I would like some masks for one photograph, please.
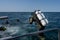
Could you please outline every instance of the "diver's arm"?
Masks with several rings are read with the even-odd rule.
[[[29,23],[32,24],[33,22],[33,17],[30,17],[29,19]]]
[[[36,19],[36,14],[32,14],[32,15],[29,19],[29,23],[32,24]]]

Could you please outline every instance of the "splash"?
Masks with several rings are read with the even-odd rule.
[[[7,27],[6,33],[8,33],[10,35],[16,35],[14,34],[18,33],[19,29],[19,26],[10,26],[12,27]]]

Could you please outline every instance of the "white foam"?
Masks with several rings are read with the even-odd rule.
[[[1,38],[0,39],[1,40],[6,40],[12,38],[12,36],[7,37]]]
[[[6,32],[9,33],[11,34],[9,35],[13,35],[17,33],[18,33],[19,29],[19,27],[18,26],[14,26],[14,28],[12,25],[11,27],[7,27],[7,28]]]

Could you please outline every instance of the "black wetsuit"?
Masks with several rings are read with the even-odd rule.
[[[39,31],[44,30],[45,26],[42,25],[39,19],[38,19],[36,14],[33,14],[32,17],[33,20],[31,24],[34,22],[38,24],[37,25]],[[44,33],[39,33],[39,36],[44,37]]]

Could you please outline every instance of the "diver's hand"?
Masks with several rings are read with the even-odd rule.
[[[33,22],[33,18],[31,16],[29,19],[29,23],[32,24]]]

